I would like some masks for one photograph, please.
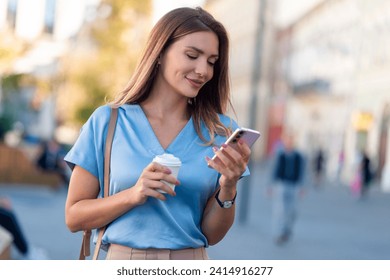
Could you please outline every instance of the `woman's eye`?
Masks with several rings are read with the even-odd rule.
[[[192,55],[187,54],[188,58],[192,59],[196,59],[197,57],[198,56]]]
[[[214,66],[215,64],[215,62],[209,61],[208,62],[209,65]]]

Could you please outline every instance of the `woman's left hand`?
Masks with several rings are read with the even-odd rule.
[[[223,144],[221,149],[213,148],[214,152],[217,156],[213,161],[207,157],[206,158],[208,165],[216,170],[221,174],[220,183],[221,187],[234,189],[237,183],[237,182],[246,169],[251,153],[249,146],[243,141],[239,139],[237,149],[235,149],[229,145]]]

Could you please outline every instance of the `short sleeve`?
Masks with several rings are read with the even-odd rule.
[[[103,106],[96,109],[81,129],[78,138],[70,150],[66,155],[64,159],[72,170],[77,165],[81,167],[89,172],[100,180],[102,179],[103,158],[104,146],[104,142],[107,132],[107,128],[110,112],[110,108],[107,106]]]

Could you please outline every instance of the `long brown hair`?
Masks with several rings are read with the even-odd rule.
[[[230,91],[228,67],[229,41],[226,30],[222,24],[215,20],[213,16],[201,8],[189,8],[185,7],[176,9],[169,12],[159,20],[151,31],[145,48],[133,75],[125,89],[120,93],[112,103],[116,105],[131,104],[138,104],[147,99],[149,95],[157,74],[158,69],[157,65],[160,54],[170,46],[174,42],[180,38],[191,33],[202,31],[210,31],[215,33],[219,40],[219,57],[214,66],[214,74],[211,80],[206,83],[200,90],[197,96],[189,105],[195,128],[198,135],[206,144],[210,145],[213,143],[215,134],[226,135],[230,134],[230,129],[224,125],[219,119],[218,114],[225,114],[229,107],[233,108],[230,99]],[[203,121],[209,133],[210,137],[209,141],[201,134],[201,123]]]

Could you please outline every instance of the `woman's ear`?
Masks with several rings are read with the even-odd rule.
[[[160,54],[157,59],[157,64],[160,65],[162,61],[163,53],[160,53]]]

